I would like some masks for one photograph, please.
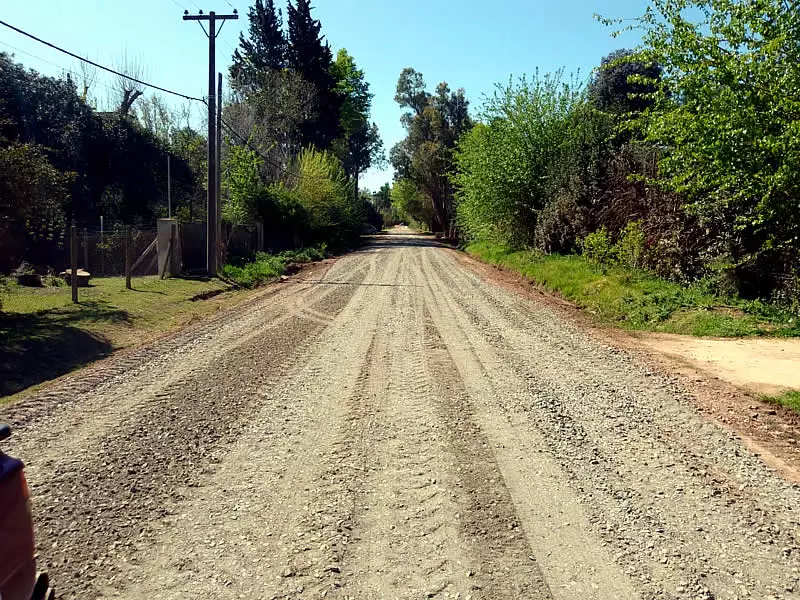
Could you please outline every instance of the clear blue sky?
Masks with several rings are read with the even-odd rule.
[[[617,48],[636,46],[639,37],[633,32],[613,40],[610,30],[594,20],[593,13],[628,19],[642,15],[648,0],[460,0],[317,0],[315,13],[334,52],[345,46],[364,71],[374,93],[373,118],[380,127],[387,150],[405,135],[399,121],[401,111],[393,100],[397,78],[403,67],[412,66],[423,74],[430,90],[440,81],[447,81],[453,88],[464,87],[475,111],[480,106],[482,95],[491,93],[495,83],[539,69],[544,72],[561,68],[587,76],[603,56]],[[240,30],[246,29],[249,0],[141,0],[132,3],[121,0],[28,0],[3,3],[0,14],[2,20],[98,62],[113,66],[124,52],[144,65],[147,81],[200,98],[207,94],[207,40],[197,23],[181,21],[183,9],[228,12],[237,7],[241,20],[225,24],[218,42],[218,68],[225,73]],[[16,54],[17,61],[46,74],[57,74],[65,68],[78,71],[77,61],[0,26],[0,49]],[[392,177],[390,170],[368,173],[362,184],[374,190]],[[94,91],[102,102],[108,91],[99,84]],[[199,121],[200,106],[194,109]]]

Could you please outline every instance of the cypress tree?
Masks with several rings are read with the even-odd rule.
[[[255,5],[249,9],[249,40],[240,33],[240,48],[235,51],[230,71],[232,79],[240,86],[253,85],[257,80],[259,73],[282,70],[287,67],[287,43],[283,28],[281,11],[275,7],[273,0],[256,0]]]
[[[332,53],[328,44],[321,34],[321,23],[312,17],[310,0],[296,0],[295,5],[288,3],[288,43],[287,62],[288,66],[316,88],[317,96],[316,117],[302,124],[300,128],[301,141],[304,146],[313,145],[320,149],[328,149],[340,133],[340,113],[343,99],[336,91],[336,81],[331,72],[332,61]]]

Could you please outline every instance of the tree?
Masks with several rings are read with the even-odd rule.
[[[798,132],[800,97],[800,11],[796,3],[783,0],[656,0],[637,24],[643,31],[644,46],[636,55],[637,61],[663,66],[663,75],[651,106],[636,123],[642,127],[646,141],[665,149],[656,182],[687,199],[687,207],[718,240],[716,251],[720,257],[732,260],[740,280],[749,280],[749,292],[760,293],[779,282],[770,273],[796,273],[800,259],[800,213],[797,200],[800,195],[800,136]]]
[[[343,98],[336,90],[337,82],[332,72],[332,54],[329,46],[321,34],[321,23],[312,17],[310,0],[296,0],[296,5],[288,4],[288,66],[316,88],[315,113],[299,125],[301,146],[312,146],[322,150],[329,149],[336,138],[340,137],[340,112]]]
[[[468,113],[468,103],[463,88],[453,93],[447,83],[440,83],[434,96],[426,92],[423,76],[412,68],[407,68],[402,71],[397,84],[395,99],[401,107],[410,109],[411,113],[405,113],[401,119],[408,136],[391,150],[391,157],[396,179],[410,179],[430,200],[433,213],[435,217],[432,228],[454,236],[455,226],[453,206],[453,189],[448,175],[453,165],[453,152],[457,139],[473,126]]]
[[[224,107],[225,119],[235,131],[247,136],[248,142],[264,156],[263,175],[267,181],[279,181],[283,172],[288,167],[295,155],[302,150],[301,125],[316,114],[312,108],[315,103],[316,88],[295,72],[286,69],[282,71],[268,71],[257,74],[258,89],[245,96],[241,91],[235,93],[233,100]],[[242,143],[242,139],[233,139],[234,143]]]
[[[407,179],[403,179],[394,182],[391,188],[391,206],[400,219],[410,221],[423,226],[429,230],[433,230],[434,214],[430,198],[426,197],[413,181]]]
[[[258,87],[260,76],[266,72],[283,70],[287,65],[287,41],[283,31],[282,13],[275,6],[273,0],[257,0],[249,10],[249,39],[240,33],[239,48],[235,50],[230,71],[231,77],[237,87]]]
[[[256,204],[261,186],[261,179],[260,174],[263,161],[255,152],[242,146],[233,146],[230,150],[223,169],[224,175],[223,185],[227,193],[227,197],[222,209],[222,215],[225,220],[234,225],[250,224],[256,218],[257,208]]]
[[[572,167],[575,146],[572,142],[574,133],[581,134],[581,121],[575,118],[583,103],[584,93],[579,85],[563,82],[563,72],[528,79],[498,87],[493,97],[486,100],[481,117],[482,122],[463,137],[456,152],[452,180],[457,190],[457,212],[458,222],[465,236],[474,239],[486,239],[512,246],[523,246],[533,244],[539,214],[556,196],[564,192],[580,172]]]
[[[429,100],[430,96],[425,90],[425,85],[423,75],[411,67],[407,67],[401,72],[396,89],[395,100],[402,108],[408,108],[412,110],[413,114],[421,115]]]
[[[136,100],[144,94],[144,86],[130,78],[133,78],[141,81],[145,75],[144,69],[139,61],[128,57],[127,53],[124,53],[116,63],[116,70],[130,77],[116,76],[114,86],[116,90],[118,106],[117,111],[121,116],[127,116]]]
[[[141,100],[134,111],[134,114],[141,125],[158,139],[166,146],[170,144],[177,128],[177,115],[163,99],[160,95],[154,94]]]
[[[604,57],[599,68],[594,73],[589,86],[589,99],[595,107],[602,111],[621,114],[641,113],[653,104],[652,96],[656,91],[661,75],[661,68],[656,64],[636,60],[636,53],[630,50],[619,49]]]
[[[382,141],[376,124],[369,122],[373,95],[369,90],[369,85],[362,70],[357,67],[353,58],[345,49],[340,49],[331,70],[337,82],[336,91],[342,98],[340,122],[342,137],[336,145],[346,173],[354,179],[355,194],[358,195],[358,177],[374,164],[379,165],[385,160]]]
[[[372,194],[372,203],[379,211],[384,212],[391,210],[391,190],[392,186],[388,183],[384,183],[378,191]]]
[[[74,174],[64,173],[55,168],[47,158],[43,147],[27,144],[17,144],[0,149],[0,250],[0,270],[4,271],[17,265],[23,260],[39,263],[45,254],[40,251],[46,248],[56,248],[63,243],[66,224],[65,211]]]

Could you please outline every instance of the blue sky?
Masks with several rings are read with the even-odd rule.
[[[453,88],[464,87],[475,111],[480,107],[482,95],[491,94],[495,84],[537,70],[545,72],[561,68],[587,76],[603,56],[617,48],[636,46],[639,37],[633,32],[612,40],[611,31],[594,20],[593,14],[631,19],[644,13],[648,0],[494,0],[490,2],[471,0],[315,0],[315,13],[333,50],[345,46],[365,72],[374,94],[373,117],[380,127],[387,150],[405,135],[399,121],[401,111],[393,100],[398,74],[409,65],[422,72],[431,91],[439,81],[447,81]],[[124,53],[144,66],[147,81],[200,98],[207,94],[207,40],[197,23],[181,21],[183,9],[225,12],[238,8],[241,19],[224,25],[218,43],[217,67],[225,73],[240,30],[246,29],[249,0],[140,0],[134,3],[121,0],[28,0],[2,3],[0,19],[100,63],[113,66]],[[78,70],[76,61],[5,28],[0,28],[0,49],[16,54],[17,61],[46,74],[59,74],[63,69]],[[391,170],[369,172],[361,183],[374,190],[391,178]],[[101,101],[106,97],[109,80],[102,75],[94,91]],[[200,105],[194,109],[199,120]]]

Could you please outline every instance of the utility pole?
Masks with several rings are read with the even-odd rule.
[[[216,140],[216,148],[217,156],[216,163],[217,167],[216,188],[216,204],[217,212],[216,216],[217,228],[217,257],[218,265],[223,260],[222,253],[222,239],[221,194],[221,162],[222,140],[222,110],[223,106],[222,97],[222,88],[223,78],[222,73],[218,73],[216,128],[217,139]]]
[[[167,172],[168,210],[168,218],[172,219],[171,193],[171,156],[169,153],[167,156]]]
[[[217,217],[218,209],[216,200],[218,167],[217,162],[217,116],[216,108],[217,100],[215,86],[216,65],[215,60],[216,38],[219,32],[216,28],[216,21],[222,21],[221,29],[226,20],[238,20],[238,14],[236,10],[230,15],[217,15],[213,10],[207,14],[189,15],[188,10],[184,12],[183,21],[199,21],[201,26],[203,21],[209,22],[209,28],[206,34],[209,40],[209,72],[208,115],[208,146],[207,219],[207,268],[208,274],[211,278],[217,274],[218,221]]]

